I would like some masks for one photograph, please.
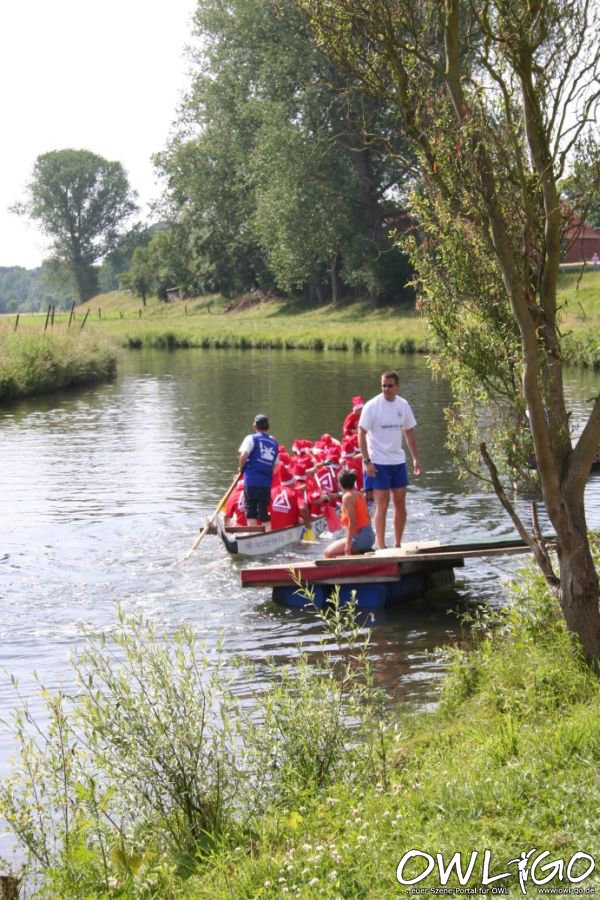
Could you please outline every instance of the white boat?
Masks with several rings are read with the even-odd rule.
[[[267,531],[261,526],[225,526],[220,518],[216,522],[216,529],[228,552],[233,555],[250,556],[268,555],[302,540],[306,529],[303,523],[276,530]],[[328,529],[325,517],[318,517],[311,522],[311,529],[317,537]]]

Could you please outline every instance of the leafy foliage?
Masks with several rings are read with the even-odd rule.
[[[558,279],[563,239],[572,213],[561,198],[561,179],[586,146],[591,160],[598,156],[598,138],[591,126],[600,108],[600,51],[597,40],[600,10],[591,0],[575,0],[566,4],[519,4],[511,0],[472,3],[398,0],[297,0],[309,16],[317,41],[334,63],[347,69],[369,93],[386,101],[396,111],[398,123],[412,146],[420,177],[413,206],[426,231],[423,243],[412,246],[427,292],[422,305],[431,309],[433,326],[441,339],[444,370],[452,379],[457,404],[452,416],[454,447],[466,446],[470,468],[474,468],[473,444],[477,434],[487,475],[522,538],[529,544],[550,585],[560,597],[568,628],[584,642],[590,660],[600,660],[600,586],[588,544],[584,497],[585,484],[600,441],[600,394],[574,448],[562,376],[563,351],[558,308]],[[533,517],[530,529],[521,520],[503,485],[498,468],[524,481],[534,451],[542,497],[559,542],[558,573]],[[491,421],[497,466],[487,446],[485,425]],[[589,177],[580,181],[592,201],[596,187]],[[477,403],[487,404],[483,417],[476,413]]]
[[[195,20],[198,48],[192,85],[182,111],[178,132],[168,149],[156,159],[167,180],[167,203],[175,229],[181,229],[189,282],[199,289],[231,295],[249,289],[278,287],[288,291],[306,290],[311,297],[337,296],[354,288],[389,300],[412,296],[405,286],[407,271],[397,264],[402,255],[390,240],[385,227],[385,203],[391,192],[400,190],[406,166],[398,133],[389,127],[386,106],[369,98],[316,50],[302,15],[291,5],[255,0],[222,4],[209,0],[199,0]],[[382,141],[371,141],[376,120],[398,153],[384,154]]]
[[[0,267],[0,313],[36,312],[51,306],[67,308],[72,301],[73,294],[68,273],[57,271],[57,265],[46,261],[41,267],[31,270],[20,267]]]
[[[14,207],[16,211],[33,219],[52,240],[54,258],[68,265],[74,278],[80,301],[90,297],[96,292],[96,275],[92,264],[104,257],[118,245],[123,224],[137,208],[122,163],[109,161],[87,150],[64,149],[43,154],[37,158],[25,202]]]
[[[250,710],[234,687],[239,667],[244,681],[254,678],[252,667],[201,646],[185,625],[166,641],[149,622],[119,614],[119,624],[111,639],[88,633],[86,647],[74,661],[75,692],[42,690],[46,722],[42,727],[24,701],[13,717],[11,729],[20,750],[20,762],[0,788],[0,810],[28,854],[29,865],[45,890],[54,890],[61,897],[98,896],[120,890],[125,896],[161,895],[175,875],[185,879],[222,849],[252,838],[256,823],[270,811],[313,797],[337,780],[358,785],[386,775],[385,712],[371,678],[366,639],[355,620],[353,604],[344,610],[335,602],[331,616],[320,614],[330,639],[315,667],[304,653],[291,664],[272,670],[272,680]]]

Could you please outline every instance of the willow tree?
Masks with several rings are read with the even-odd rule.
[[[480,447],[488,475],[560,601],[568,629],[579,636],[588,659],[600,661],[599,583],[590,548],[584,505],[584,488],[600,439],[600,398],[593,398],[584,428],[574,447],[563,383],[557,288],[562,237],[569,214],[561,201],[560,184],[579,145],[591,146],[600,90],[600,53],[597,0],[391,0],[297,0],[308,15],[320,46],[340,65],[345,65],[369,92],[386,101],[396,112],[399,128],[408,136],[418,159],[420,185],[413,205],[425,239],[414,247],[426,305],[443,347],[444,364],[457,394],[453,422],[464,426],[469,410],[486,405],[486,413],[505,427],[505,442]],[[505,493],[498,470],[511,454],[510,465],[526,468],[526,436],[531,436],[545,508],[557,535],[558,569],[534,520],[526,526]],[[468,423],[472,435],[483,424],[472,417]]]

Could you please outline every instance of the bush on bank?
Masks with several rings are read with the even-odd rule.
[[[469,888],[479,887],[484,850],[490,850],[493,874],[511,873],[500,885],[520,897],[516,863],[531,850],[568,862],[577,852],[593,853],[597,845],[596,813],[600,802],[600,685],[567,635],[559,611],[537,574],[528,572],[505,612],[476,614],[467,631],[469,645],[447,653],[448,669],[438,710],[413,713],[387,709],[374,684],[363,634],[346,611],[334,608],[317,665],[301,653],[293,664],[273,668],[271,684],[258,695],[251,713],[234,687],[238,670],[222,654],[203,651],[187,628],[166,643],[149,624],[120,616],[115,643],[92,635],[74,665],[77,687],[72,695],[45,692],[48,725],[40,729],[25,706],[15,713],[12,728],[20,747],[20,760],[0,791],[0,810],[28,856],[28,881],[37,896],[236,898],[298,896],[385,898],[403,892],[395,877],[399,860],[412,849],[449,858],[460,851],[466,864],[474,850],[480,854]],[[439,887],[440,880],[433,875],[417,887]],[[599,884],[595,872],[582,885]],[[556,875],[553,887],[569,886]]]
[[[0,333],[0,402],[8,402],[25,397],[73,387],[110,380],[116,373],[116,355],[112,344],[100,335],[71,332],[48,332],[23,331],[15,334],[8,332]]]

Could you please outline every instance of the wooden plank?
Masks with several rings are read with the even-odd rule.
[[[400,565],[404,562],[423,562],[437,560],[457,560],[471,558],[510,555],[530,552],[530,548],[523,543],[505,543],[500,546],[479,546],[469,549],[456,548],[452,545],[409,553],[405,548],[388,548],[384,554],[379,551],[373,553],[365,554],[358,558],[354,556],[346,556],[329,559],[321,559],[315,560],[315,565],[324,567],[337,563],[341,565],[355,563],[359,559],[364,565],[378,559],[398,562]]]

